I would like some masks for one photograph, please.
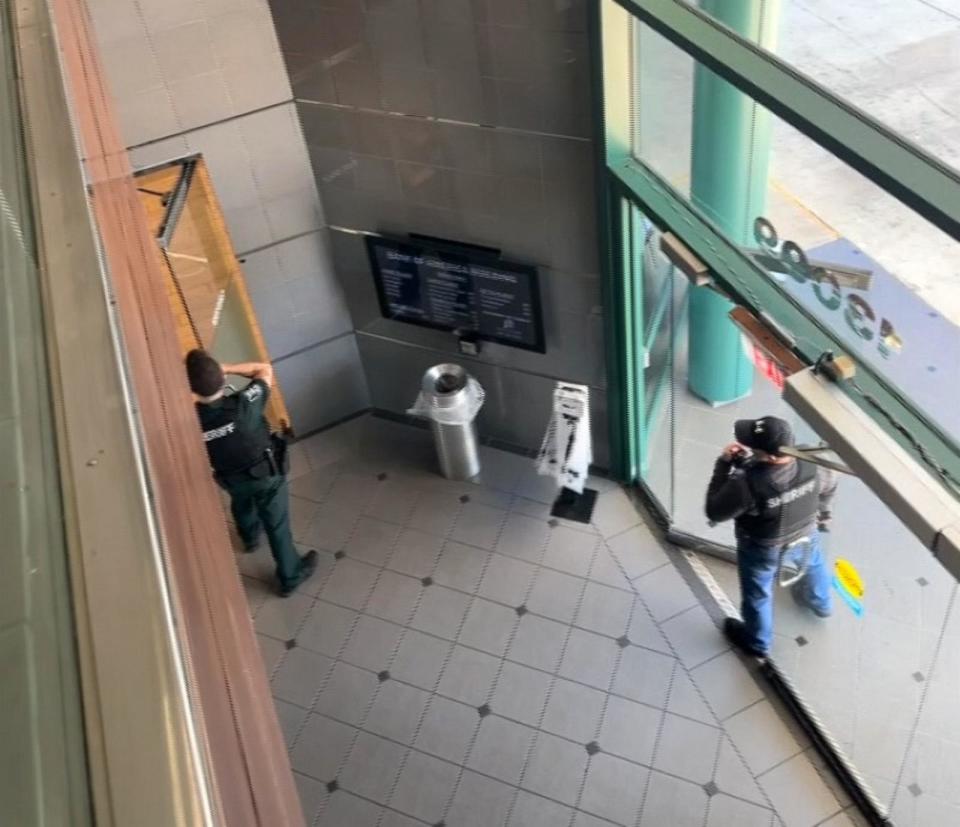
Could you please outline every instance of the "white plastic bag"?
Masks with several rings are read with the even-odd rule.
[[[468,377],[466,386],[455,394],[440,396],[420,391],[413,406],[407,410],[407,414],[423,417],[442,424],[458,425],[471,423],[479,412],[483,404],[485,396],[482,386],[472,377]]]

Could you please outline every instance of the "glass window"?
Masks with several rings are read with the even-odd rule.
[[[633,152],[637,160],[669,182],[765,272],[770,283],[808,314],[844,350],[875,371],[901,397],[907,399],[956,444],[960,444],[960,293],[957,287],[960,244],[834,156],[642,24],[634,22],[635,55]],[[749,295],[750,285],[736,285]]]
[[[0,709],[0,807],[5,825],[61,824],[85,825],[90,823],[81,712],[65,544],[41,312],[39,276],[15,79],[16,75],[7,19],[0,11],[0,362],[5,391],[0,396]]]
[[[729,25],[731,10],[751,9],[753,26],[734,23],[733,28],[909,140],[955,168],[960,168],[960,113],[956,93],[960,79],[960,6],[953,0],[854,0],[840,5],[833,0],[755,0],[734,4],[716,0],[690,2]],[[763,17],[766,32],[758,38],[758,21]]]

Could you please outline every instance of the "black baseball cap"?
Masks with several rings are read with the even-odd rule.
[[[779,454],[782,446],[792,446],[794,439],[793,431],[788,422],[777,417],[770,416],[752,420],[747,419],[735,421],[734,432],[737,442],[750,448],[774,455]]]

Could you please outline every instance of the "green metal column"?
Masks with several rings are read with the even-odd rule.
[[[695,71],[691,189],[692,202],[737,244],[751,245],[754,218],[764,214],[768,176],[771,121],[769,114],[740,91],[703,66],[698,64]],[[692,290],[690,305],[689,358],[689,390],[714,406],[732,402],[751,394],[754,366],[742,347],[741,333],[726,316],[733,304],[705,287]],[[775,49],[781,0],[702,0],[701,8],[743,36],[771,51]]]

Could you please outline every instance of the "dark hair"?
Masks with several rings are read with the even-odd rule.
[[[212,396],[222,389],[225,383],[225,376],[219,363],[203,349],[192,349],[185,358],[186,369],[191,390],[199,396],[204,397]]]

